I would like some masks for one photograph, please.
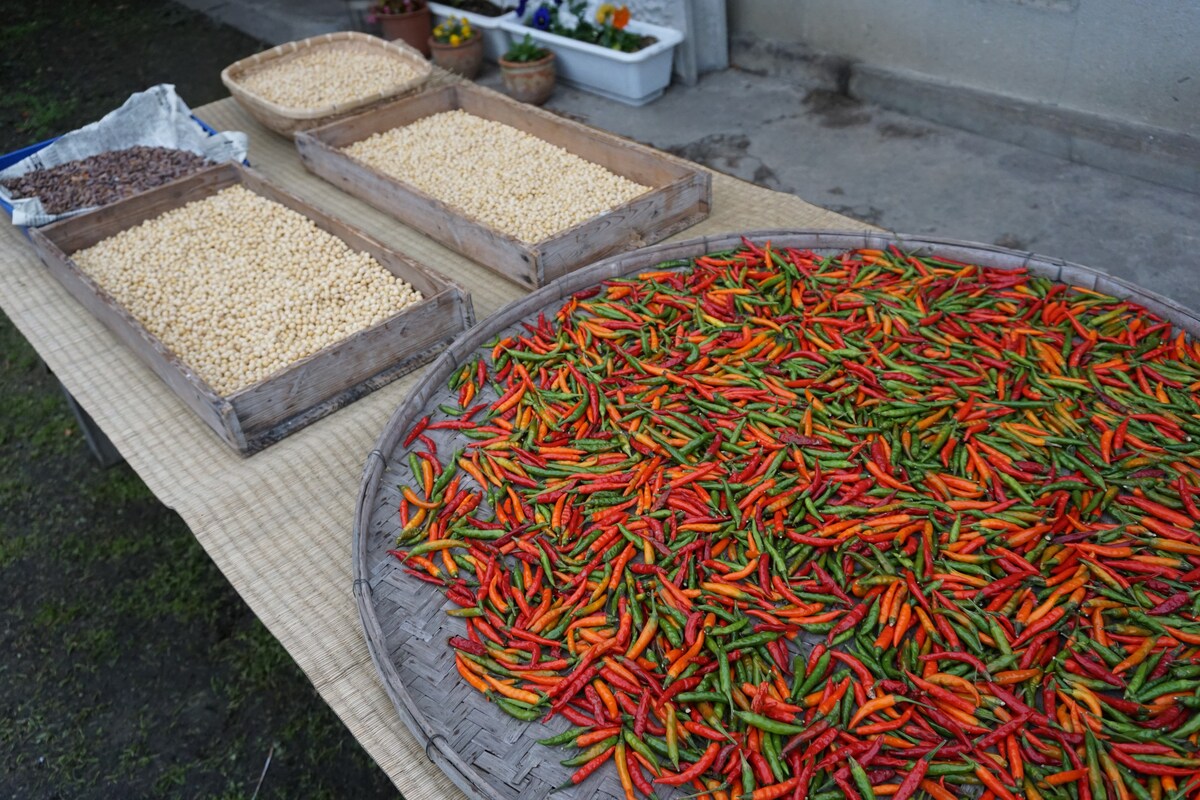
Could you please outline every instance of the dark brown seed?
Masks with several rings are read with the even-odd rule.
[[[22,176],[5,180],[2,185],[11,191],[14,198],[39,197],[47,213],[58,214],[77,209],[104,205],[191,174],[212,163],[202,157],[183,150],[138,145],[127,149],[106,152],[46,169],[33,171]]]

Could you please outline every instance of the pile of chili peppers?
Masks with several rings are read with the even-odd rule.
[[[573,727],[546,743],[577,746],[575,784],[611,760],[630,799],[672,786],[689,795],[715,798],[1153,798],[1195,796],[1200,786],[1200,533],[1200,346],[1135,304],[1028,275],[890,251],[858,250],[830,257],[746,243],[738,250],[676,263],[574,295],[556,314],[502,339],[452,377],[460,405],[416,424],[407,439],[415,484],[404,487],[398,557],[409,574],[444,586],[467,635],[450,639],[462,677],[519,720],[565,718]],[[457,430],[471,442],[458,452],[438,452],[430,430]]]

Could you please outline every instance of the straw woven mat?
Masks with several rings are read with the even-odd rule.
[[[64,291],[48,273],[18,230],[6,225],[0,232],[0,306],[160,500],[179,513],[221,571],[306,673],[318,691],[409,800],[463,797],[459,790],[426,757],[393,708],[377,676],[366,647],[352,591],[351,532],[356,496],[365,459],[391,414],[420,373],[407,376],[249,458],[242,458],[213,434],[142,364]],[[289,141],[259,126],[230,97],[195,110],[216,129],[242,130],[250,134],[250,163],[271,180],[460,283],[470,292],[480,321],[524,294],[523,290],[306,172]],[[711,217],[673,238],[768,228],[863,229],[869,227],[784,194],[766,190],[727,176],[713,174]],[[432,82],[447,82],[445,74],[437,74]]]

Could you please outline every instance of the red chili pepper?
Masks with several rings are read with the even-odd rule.
[[[776,780],[766,759],[763,755],[757,752],[752,751],[746,755],[755,775],[756,780],[762,785],[772,785]]]
[[[1185,592],[1180,592],[1162,602],[1145,612],[1151,615],[1164,615],[1171,614],[1189,603],[1191,599],[1190,593]]]
[[[567,721],[576,726],[592,728],[598,726],[598,722],[592,718],[584,714],[571,706],[566,706],[559,712]]]
[[[702,737],[713,741],[722,742],[728,741],[728,737],[724,734],[712,728],[694,720],[689,720],[683,723],[683,727],[688,731]]]
[[[893,795],[891,800],[907,800],[916,792],[928,771],[929,763],[926,759],[920,759],[913,763],[912,767]]]
[[[403,448],[409,448],[413,444],[431,422],[431,416],[425,415],[416,423],[411,431],[403,442]]]
[[[670,701],[677,695],[681,693],[695,688],[702,681],[702,676],[698,675],[694,675],[690,677],[677,680],[664,690],[655,704],[660,707],[665,703]]]
[[[1174,510],[1146,498],[1129,495],[1122,495],[1118,497],[1118,501],[1125,504],[1134,506],[1159,519],[1185,529],[1190,528],[1195,524],[1195,520]]]
[[[649,694],[642,694],[637,710],[634,716],[634,733],[639,739],[643,737],[647,726],[647,721],[650,705],[650,698]]]
[[[856,734],[865,736],[879,734],[901,729],[908,725],[914,714],[914,707],[910,706],[895,719],[888,722],[884,722],[866,725],[861,725],[854,730]]]
[[[861,602],[845,615],[830,631],[828,635],[828,640],[831,641],[842,633],[849,630],[861,622],[866,616],[868,612],[870,604],[865,602]]]
[[[827,748],[833,742],[839,737],[839,729],[831,728],[811,742],[800,757],[800,761],[803,763],[815,762],[815,756]]]
[[[981,752],[1006,738],[1022,728],[1031,715],[1027,713],[1018,716],[1001,725],[975,742],[974,746],[977,751]]]
[[[828,720],[822,719],[811,725],[804,732],[793,735],[787,742],[781,750],[782,755],[788,755],[806,742],[829,730],[830,724]]]
[[[642,766],[635,751],[631,748],[626,748],[625,755],[629,774],[632,781],[637,790],[647,797],[654,796],[654,787],[646,778],[642,771]]]
[[[1161,764],[1153,764],[1139,761],[1128,755],[1119,748],[1114,747],[1108,751],[1114,760],[1128,768],[1147,775],[1182,777],[1193,777],[1196,773],[1194,768],[1177,767]]]
[[[831,656],[835,659],[847,665],[859,678],[865,686],[869,686],[877,679],[870,671],[860,660],[849,654],[839,651],[831,651]]]
[[[674,786],[679,786],[687,783],[703,774],[713,762],[722,746],[714,741],[709,744],[701,758],[686,770],[674,774],[666,773],[654,781],[657,783]]]
[[[612,757],[616,749],[616,744],[606,749],[599,755],[590,760],[577,770],[570,778],[570,784],[578,785],[597,771],[602,764]]]
[[[1014,640],[1010,643],[1011,647],[1016,648],[1030,640],[1035,636],[1058,623],[1066,615],[1068,603],[1055,608],[1040,619],[1028,627]]]
[[[832,776],[835,782],[847,800],[861,800],[861,796],[857,790],[851,783],[849,779],[849,768],[843,768],[835,772]]]
[[[577,669],[570,678],[555,685],[546,692],[549,697],[559,697],[552,705],[542,722],[547,721],[566,707],[580,689],[594,678],[598,671],[594,665],[588,665],[581,670]]]
[[[604,705],[596,689],[590,684],[583,687],[584,696],[588,703],[591,711],[594,718],[601,723],[610,722],[610,715]]]
[[[960,742],[965,746],[970,745],[964,733],[970,729],[956,719],[949,716],[939,709],[931,707],[924,710],[924,714],[944,729],[948,731]],[[914,721],[920,718],[914,714]],[[970,732],[986,732],[985,730]]]
[[[910,672],[905,673],[914,684],[930,695],[969,714],[975,711],[974,705],[955,694],[941,687],[931,683]]]
[[[448,643],[453,647],[464,652],[470,653],[477,656],[488,656],[488,651],[481,643],[473,641],[457,636],[449,637]]]

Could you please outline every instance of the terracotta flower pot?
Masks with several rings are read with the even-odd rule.
[[[468,39],[456,45],[438,42],[431,37],[428,43],[432,51],[432,57],[435,64],[440,67],[463,76],[468,79],[474,79],[482,64],[484,53],[483,38],[480,34],[476,33]]]
[[[543,104],[553,92],[556,81],[555,55],[551,52],[545,58],[531,62],[514,62],[499,58],[504,86],[509,95],[519,101],[539,105]]]
[[[427,6],[414,11],[399,13],[387,13],[376,9],[375,15],[380,25],[384,38],[390,40],[400,40],[418,50],[428,58],[431,52],[429,42],[432,31],[431,13]]]

